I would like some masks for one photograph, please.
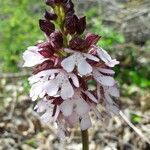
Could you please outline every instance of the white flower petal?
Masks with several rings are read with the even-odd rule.
[[[109,104],[113,105],[114,103],[113,99],[109,96],[111,95],[108,95],[106,92],[105,95],[105,101],[108,105]]]
[[[65,100],[60,106],[60,110],[61,110],[64,116],[66,116],[66,117],[71,115],[73,111],[73,102],[70,100]]]
[[[46,93],[50,96],[52,96],[56,95],[59,89],[59,87],[56,81],[57,80],[49,80],[51,81],[47,81],[47,84],[45,88]]]
[[[39,113],[43,113],[41,116],[41,120],[45,123],[57,121],[56,120],[59,114],[60,110],[58,106],[56,107],[55,114],[53,114],[54,112],[55,107],[52,103],[51,105],[51,101],[48,101],[46,98],[38,102],[34,109],[37,109],[35,110]]]
[[[61,94],[60,94],[63,100],[64,98],[64,100],[70,98],[74,95],[74,91],[72,86],[69,81],[68,82],[64,82],[61,87]]]
[[[44,76],[48,76],[56,74],[54,73],[59,73],[60,71],[60,69],[48,69],[50,70],[45,70],[40,72],[37,74],[35,74],[39,77]]]
[[[84,92],[93,102],[98,103],[98,102],[94,95],[89,92],[90,91],[86,91]]]
[[[56,73],[59,73],[60,71],[60,69],[48,69],[50,70],[45,70],[38,73],[37,74],[32,76],[28,79],[31,83],[36,82],[37,78],[38,80],[41,79],[43,77],[47,77],[52,76]],[[35,81],[34,82],[34,80],[35,80]]]
[[[75,101],[77,107],[76,108],[77,113],[82,116],[83,114],[87,113],[90,109],[89,105],[86,103],[84,99],[79,99]]]
[[[71,80],[72,78],[73,84],[77,87],[79,87],[79,81],[76,75],[72,73],[70,75],[69,73]]]
[[[33,95],[32,97],[30,96],[32,100],[32,101],[36,101],[38,99],[38,95]]]
[[[81,75],[86,75],[92,72],[92,68],[91,65],[86,62],[87,61],[83,59],[82,61],[78,62],[78,67],[77,65],[78,71]]]
[[[61,62],[61,66],[68,72],[72,72],[75,66],[75,59],[74,55],[72,55],[66,58]]]
[[[113,70],[104,68],[97,68],[100,72],[108,74],[114,75],[115,73]]]
[[[31,85],[41,80],[41,78],[39,78],[35,75],[34,75],[28,78],[28,80],[30,85]]]
[[[43,92],[43,83],[41,82],[37,82],[39,83],[35,83],[34,86],[33,84],[30,90],[30,97],[33,99],[31,100],[36,100],[41,93]]]
[[[85,54],[85,53],[82,55],[89,59],[94,61],[99,62],[99,58],[96,57],[91,54]]]
[[[40,98],[43,98],[45,96],[46,92],[44,91],[42,91],[39,95]]]
[[[41,113],[45,111],[47,107],[47,102],[43,100],[41,100],[41,102],[40,100],[34,108],[35,111],[36,109],[38,113]]]
[[[120,62],[115,59],[111,60],[111,61],[106,63],[106,65],[110,67],[115,67],[113,66],[120,64],[118,63]]]
[[[83,116],[81,120],[80,125],[82,131],[86,130],[92,126],[91,120],[89,115],[87,114]]]
[[[36,65],[40,64],[46,60],[48,59],[46,58],[45,58],[39,53],[38,52],[39,48],[38,50],[38,47],[29,47],[23,54],[23,58],[25,62],[23,66],[24,67],[32,67]]]
[[[117,87],[118,86],[111,86],[113,87],[108,87],[107,92],[108,90],[109,94],[115,97],[119,97],[120,95],[120,93]]]
[[[70,127],[75,127],[73,126],[79,122],[79,117],[76,112],[74,112],[68,117],[66,117],[66,120],[67,122]]]
[[[109,76],[105,76],[97,71],[96,69],[93,73],[93,76],[96,81],[103,85],[108,86],[113,86],[115,83],[115,81],[113,77]]]
[[[111,60],[111,57],[104,49],[100,48],[98,50],[97,48],[97,53],[99,57],[99,58],[105,62],[107,62]]]
[[[118,64],[119,64],[119,61],[116,61],[116,59],[112,59],[110,55],[103,49],[101,48],[97,48],[97,53],[100,59],[105,62],[107,66],[112,67],[113,67]]]
[[[54,118],[52,116],[52,110],[49,110],[47,111],[40,117],[43,123],[53,122],[54,120]]]

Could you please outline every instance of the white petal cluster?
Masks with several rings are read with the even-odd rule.
[[[43,100],[39,101],[35,107],[34,108],[37,112],[42,114],[41,116],[41,120],[45,123],[50,122],[54,122],[56,121],[60,111],[59,107],[55,106],[52,104],[51,105],[51,101],[48,101],[45,97]],[[54,112],[54,106],[55,108],[55,114]],[[55,115],[52,115],[50,114],[54,114]]]
[[[79,82],[77,76],[73,73],[68,73],[60,69],[51,69],[49,70],[43,71],[29,78],[30,86],[31,84],[30,97],[33,99],[31,100],[35,100],[39,97],[42,98],[46,95],[44,94],[48,94],[48,96],[55,96],[60,95],[64,100],[70,98],[74,95],[74,91],[73,87],[70,82],[69,79],[69,78],[72,80],[73,84],[75,87],[79,87]]]
[[[59,66],[48,69],[41,70],[36,74],[32,75],[29,79],[29,82],[31,86],[30,94],[31,100],[36,100],[40,99],[35,108],[41,115],[42,121],[47,123],[51,122],[55,122],[58,127],[58,133],[61,138],[65,138],[69,134],[66,127],[74,127],[74,125],[79,123],[82,130],[86,130],[92,125],[90,116],[90,112],[93,111],[97,119],[104,120],[105,116],[101,114],[106,113],[110,116],[119,114],[119,109],[117,105],[114,101],[112,97],[119,97],[119,91],[117,87],[117,83],[113,77],[115,73],[111,68],[120,63],[116,59],[112,59],[108,53],[104,50],[102,48],[94,47],[95,53],[88,53],[76,51],[69,49],[63,49],[68,54],[65,58],[58,61]],[[25,60],[24,67],[32,67],[41,64],[49,58],[45,58],[39,53],[40,49],[36,46],[32,46],[27,49],[23,55],[23,59]],[[95,85],[95,89],[93,91],[89,88],[88,81],[90,80],[94,81]],[[101,111],[99,108],[100,105],[103,109]]]

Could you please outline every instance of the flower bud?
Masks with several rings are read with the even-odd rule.
[[[87,34],[85,39],[88,46],[94,45],[95,44],[100,40],[101,36],[90,33]]]
[[[82,34],[86,28],[86,17],[83,17],[78,20],[77,28],[77,32],[78,34]]]
[[[49,37],[49,41],[52,46],[54,49],[58,49],[62,48],[63,44],[63,37],[61,32],[57,31],[53,32]]]
[[[50,6],[52,6],[54,3],[54,1],[52,0],[46,0],[46,4]]]
[[[57,4],[61,3],[62,0],[46,0],[46,4],[50,6],[54,6],[52,5]]]
[[[74,50],[82,51],[88,48],[85,40],[84,40],[80,38],[77,37],[73,39],[69,42],[69,47]]]
[[[39,22],[40,29],[44,32],[45,32],[45,33],[48,37],[55,29],[55,28],[54,24],[47,20],[44,20],[40,19]]]
[[[56,20],[57,19],[57,15],[49,12],[45,10],[45,14],[44,15],[45,19],[50,20]]]
[[[71,15],[73,16],[67,16],[65,19],[65,23],[64,23],[67,30],[70,34],[74,34],[76,32],[76,28],[78,21],[78,19],[76,15]]]
[[[71,0],[67,0],[69,1],[66,1],[66,3],[64,2],[63,4],[64,10],[67,15],[69,14],[73,14],[74,12],[74,5]]]

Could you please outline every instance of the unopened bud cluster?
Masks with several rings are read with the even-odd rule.
[[[83,131],[87,129],[91,126],[91,123],[90,113],[93,112],[97,118],[103,122],[105,119],[114,115],[118,115],[119,111],[118,107],[113,100],[115,97],[119,97],[119,93],[116,82],[113,77],[115,73],[111,68],[120,63],[116,59],[112,59],[106,51],[96,45],[101,37],[92,33],[90,33],[83,35],[86,28],[86,17],[78,17],[75,13],[73,4],[71,0],[47,0],[46,4],[51,7],[52,11],[45,11],[44,18],[39,20],[39,24],[40,28],[44,33],[46,37],[46,41],[38,43],[34,46],[30,46],[23,54],[24,63],[24,67],[33,67],[33,75],[28,79],[31,86],[30,97],[34,100],[38,100],[37,104],[35,108],[41,115],[41,120],[47,123],[52,122],[56,123],[58,130],[58,135],[63,138],[69,135],[69,128],[73,127],[78,123]]]

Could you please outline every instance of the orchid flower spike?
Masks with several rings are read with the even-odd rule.
[[[90,115],[92,111],[98,119],[103,120],[107,117],[111,117],[115,115],[119,115],[119,110],[118,105],[114,102],[114,98],[119,98],[119,92],[117,83],[113,77],[115,73],[112,68],[120,62],[114,59],[103,49],[97,46],[97,42],[100,40],[101,36],[90,33],[83,35],[86,28],[86,17],[78,17],[75,13],[73,4],[71,0],[46,0],[46,4],[51,7],[52,11],[45,11],[44,18],[39,20],[39,26],[41,30],[46,36],[46,40],[33,46],[28,47],[23,55],[24,63],[24,67],[33,67],[33,75],[28,79],[31,86],[30,95],[33,100],[38,100],[35,110],[40,113],[42,122],[46,123],[55,122],[57,125],[59,138],[63,138],[69,135],[68,128],[72,128],[78,123],[82,131],[85,130],[92,126]],[[89,83],[93,83],[95,88],[91,89]],[[103,116],[104,113],[108,115]]]

